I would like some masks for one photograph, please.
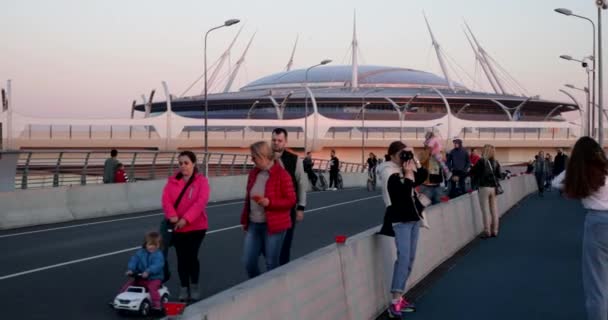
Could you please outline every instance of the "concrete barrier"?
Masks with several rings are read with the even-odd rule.
[[[238,285],[188,307],[181,319],[194,320],[222,320],[247,318],[251,320],[314,319],[332,319],[365,320],[374,319],[387,308],[390,297],[390,285],[396,253],[393,238],[375,235],[378,226],[349,238],[345,244],[333,244],[296,260],[289,264]],[[407,286],[408,290],[478,235],[483,229],[481,211],[477,191],[427,209],[427,216],[431,229],[421,229],[416,259]],[[537,189],[533,176],[520,176],[503,182],[505,193],[499,197],[499,211],[501,216],[523,198]]]
[[[0,192],[0,230],[85,219],[140,212],[161,209],[161,196],[166,180],[153,180],[134,183],[76,186],[40,189],[20,190],[9,192]],[[245,195],[246,175],[211,177],[209,182],[211,187],[210,202],[242,199]],[[363,187],[366,183],[367,173],[343,173],[344,187]]]

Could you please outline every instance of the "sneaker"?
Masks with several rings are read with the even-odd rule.
[[[189,299],[189,288],[187,287],[181,287],[179,292],[178,299],[180,301],[185,301]]]
[[[416,309],[415,305],[404,298],[402,298],[399,304],[401,312],[415,312],[416,310]]]
[[[389,318],[400,318],[402,317],[401,306],[401,301],[397,303],[391,303],[388,309],[388,314]]]
[[[190,298],[193,300],[200,300],[200,293],[198,284],[191,284],[190,287]]]

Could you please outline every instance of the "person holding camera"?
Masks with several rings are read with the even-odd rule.
[[[397,260],[395,261],[391,286],[392,299],[388,310],[389,318],[401,318],[402,312],[413,311],[414,306],[403,297],[406,283],[411,271],[415,258],[420,225],[420,215],[424,207],[416,198],[414,188],[422,183],[427,179],[428,171],[421,166],[412,149],[400,141],[395,141],[389,146],[385,161],[378,169],[383,187],[383,198],[386,208],[383,228],[385,232],[393,232],[397,251]]]

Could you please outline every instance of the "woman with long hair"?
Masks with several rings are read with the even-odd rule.
[[[410,274],[415,258],[420,225],[421,212],[424,208],[416,198],[414,188],[426,180],[428,173],[426,169],[422,168],[419,161],[415,158],[413,150],[400,141],[395,141],[389,146],[385,162],[379,166],[378,170],[383,188],[383,198],[386,208],[383,229],[387,228],[394,233],[397,256],[394,266],[391,288],[392,299],[389,306],[388,313],[390,318],[401,318],[403,312],[415,307],[403,297],[407,280]]]
[[[497,204],[497,198],[496,189],[501,173],[500,164],[495,158],[495,147],[487,143],[483,148],[482,154],[480,159],[472,169],[471,174],[476,185],[479,186],[479,198],[484,224],[484,232],[481,238],[497,237],[499,230],[499,222]]]
[[[207,178],[203,175],[198,173],[196,166],[197,160],[195,154],[190,151],[182,151],[178,157],[179,171],[176,175],[169,177],[168,181],[164,188],[162,198],[162,205],[165,216],[173,226],[172,242],[176,251],[180,288],[178,299],[182,301],[200,299],[199,283],[200,267],[198,256],[199,250],[208,229],[208,222],[206,208],[209,198],[210,190]]]
[[[583,206],[587,211],[584,223],[582,265],[582,276],[586,303],[587,319],[592,320],[608,320],[608,187],[606,183],[608,175],[608,160],[601,146],[593,139],[589,137],[582,137],[576,143],[573,149],[566,170],[553,179],[553,187],[562,189],[567,197],[581,200]]]

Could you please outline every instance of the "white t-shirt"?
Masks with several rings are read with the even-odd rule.
[[[582,204],[585,208],[593,210],[604,211],[608,211],[608,177],[606,177],[605,185],[601,187],[595,192],[589,196],[585,198],[581,199]],[[565,178],[566,171],[564,171],[552,180],[552,186],[559,189],[564,189],[563,181]]]

